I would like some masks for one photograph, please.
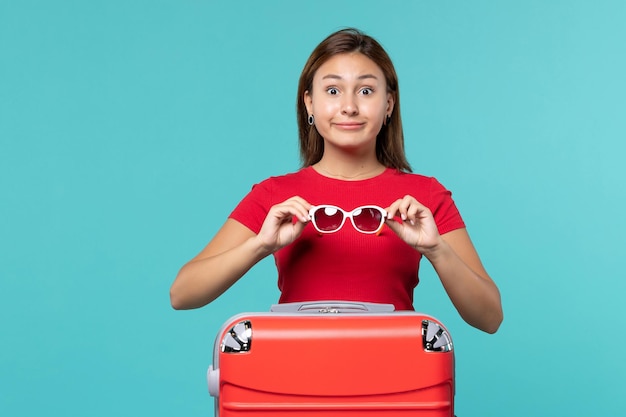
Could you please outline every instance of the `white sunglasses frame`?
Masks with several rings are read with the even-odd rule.
[[[318,205],[316,206],[312,206],[309,212],[309,217],[316,231],[323,234],[330,234],[339,231],[344,225],[347,218],[349,218],[355,230],[364,234],[375,234],[379,233],[388,217],[386,210],[379,206],[375,205],[366,205],[360,206],[348,212],[334,205]],[[358,228],[356,225],[353,217],[355,212],[361,211],[367,208],[374,208],[382,214],[380,225],[375,231],[364,231]],[[317,226],[314,215],[317,210],[328,208],[334,209],[341,212],[343,216],[341,223],[337,229],[330,231],[323,231]]]

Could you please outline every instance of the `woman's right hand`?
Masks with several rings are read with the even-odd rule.
[[[308,212],[312,205],[299,196],[295,196],[286,200],[271,207],[257,236],[260,245],[267,250],[268,254],[273,253],[296,240],[300,235],[306,225],[310,220]]]

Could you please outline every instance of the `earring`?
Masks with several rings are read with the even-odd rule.
[[[311,126],[314,125],[315,121],[314,117],[313,115],[309,115],[307,120],[309,125]]]
[[[390,115],[386,115],[385,121],[385,125],[388,125],[390,123],[391,117]]]

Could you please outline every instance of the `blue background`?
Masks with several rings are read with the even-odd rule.
[[[454,337],[457,362],[457,414],[461,416],[616,416],[624,413],[625,275],[623,270],[626,124],[626,3],[621,1],[420,1],[212,2],[207,0],[75,1],[0,0],[0,415],[127,416],[208,416],[214,411],[205,380],[216,332],[227,318],[242,311],[266,311],[278,296],[272,259],[265,259],[220,299],[202,309],[177,313],[169,305],[169,287],[181,265],[203,248],[253,182],[298,168],[295,95],[298,76],[310,52],[329,32],[355,25],[380,40],[394,60],[399,74],[408,157],[416,172],[435,176],[452,191],[486,266],[501,289],[505,311],[503,327],[492,337],[461,322],[429,265],[424,265],[415,307],[444,321]]]

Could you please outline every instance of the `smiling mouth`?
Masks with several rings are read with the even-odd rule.
[[[364,123],[359,123],[351,122],[349,123],[338,123],[334,124],[340,129],[347,130],[355,130],[360,129],[363,125],[364,127]]]

